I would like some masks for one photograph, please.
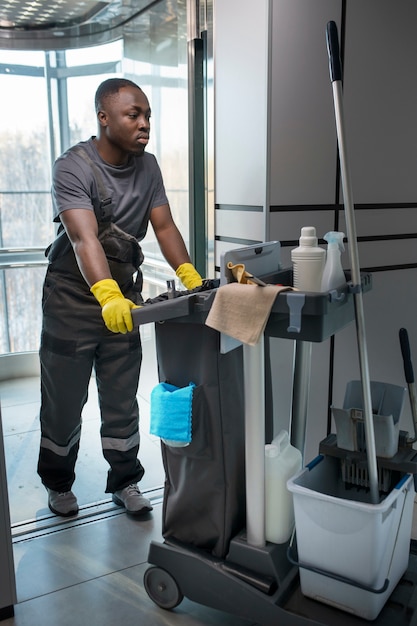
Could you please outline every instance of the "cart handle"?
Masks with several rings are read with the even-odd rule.
[[[338,34],[336,23],[332,21],[327,22],[326,37],[329,61],[329,66],[331,82],[340,81],[342,80],[342,70],[339,47]]]

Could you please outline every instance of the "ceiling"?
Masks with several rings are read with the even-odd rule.
[[[152,5],[157,5],[161,0],[3,0],[0,4],[0,48],[15,49],[57,49],[88,46],[106,42],[120,36],[122,27]]]
[[[60,26],[64,27],[82,23],[88,20],[99,12],[109,4],[109,2],[98,2],[95,0],[55,0],[55,2],[50,2],[39,0],[7,0],[0,5],[0,26],[4,28],[19,29],[55,28]]]

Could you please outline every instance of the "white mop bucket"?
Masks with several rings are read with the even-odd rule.
[[[336,458],[319,456],[306,467],[289,479],[287,486],[293,495],[301,591],[304,595],[368,620],[375,619],[408,566],[414,499],[414,475],[406,474],[385,498],[377,504],[370,504],[365,501],[369,494],[354,487],[346,488],[340,477],[340,460]]]

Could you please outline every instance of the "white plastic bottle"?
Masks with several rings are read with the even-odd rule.
[[[328,242],[326,263],[324,268],[321,286],[321,291],[326,292],[340,287],[346,283],[346,280],[341,261],[341,253],[345,250],[343,240],[345,236],[343,232],[333,231],[329,231],[323,238]]]
[[[290,444],[288,431],[282,430],[273,441],[265,446],[265,537],[267,541],[279,544],[289,540],[294,526],[294,512],[292,496],[286,485],[288,479],[301,469],[302,461],[302,456],[300,451]]]
[[[325,265],[326,256],[326,252],[324,248],[317,246],[318,242],[316,234],[316,230],[314,226],[306,226],[301,229],[301,235],[299,241],[299,246],[291,251],[291,258],[293,266],[293,286],[303,291],[320,292],[322,277]]]

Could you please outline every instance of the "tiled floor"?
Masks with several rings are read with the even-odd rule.
[[[22,541],[15,541],[14,549],[18,602],[15,608],[15,616],[0,622],[6,626],[114,626],[118,624],[145,626],[162,626],[168,624],[186,626],[221,625],[249,626],[249,622],[202,606],[185,599],[175,610],[168,612],[156,606],[144,590],[143,575],[148,566],[146,562],[149,543],[152,539],[159,540],[161,524],[161,505],[156,505],[153,513],[147,520],[137,521],[122,513],[90,521],[55,532]]]

